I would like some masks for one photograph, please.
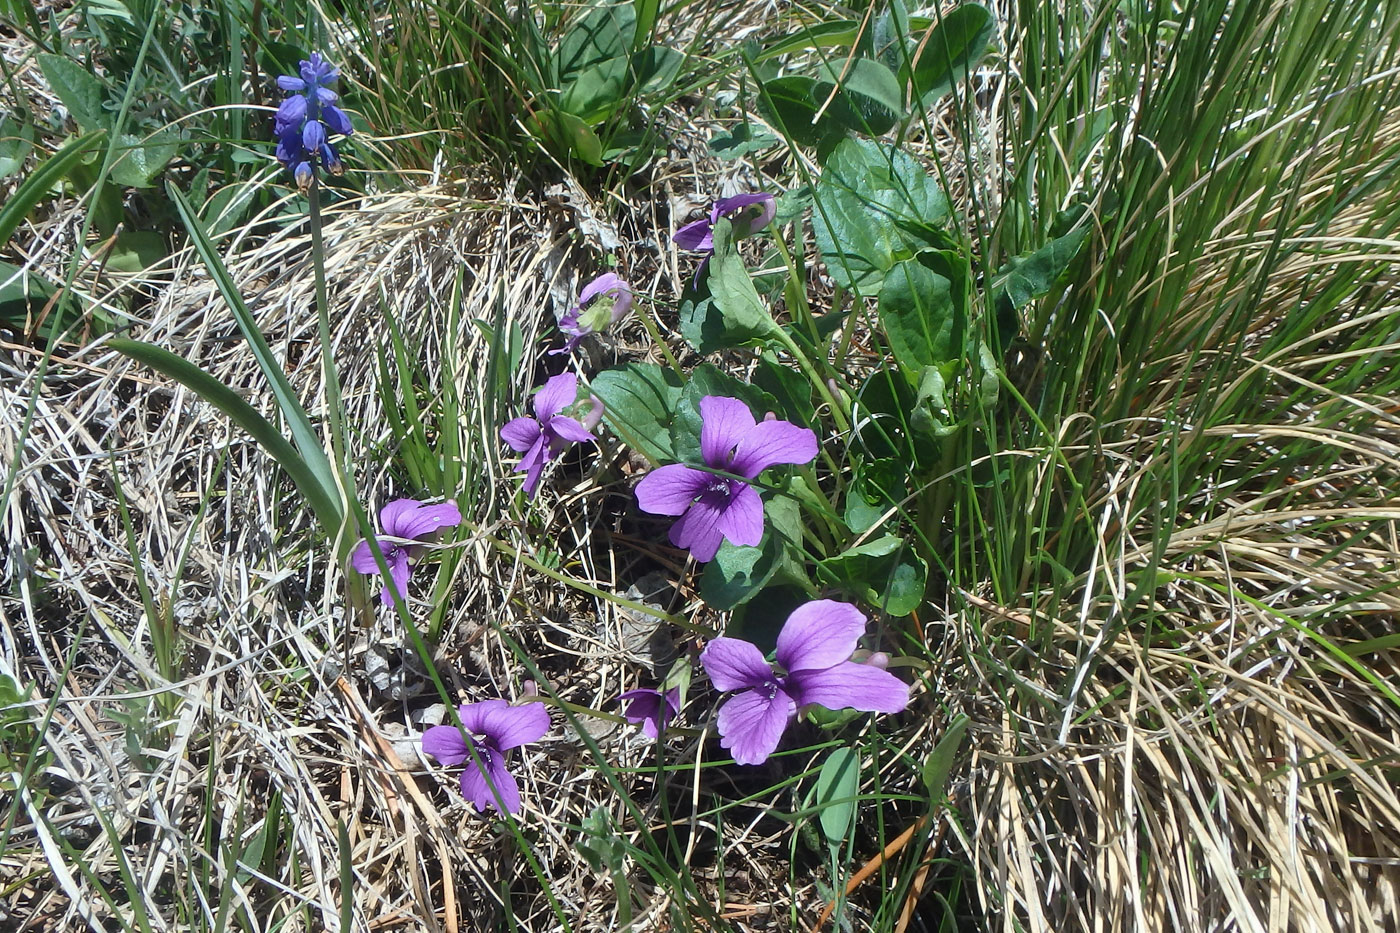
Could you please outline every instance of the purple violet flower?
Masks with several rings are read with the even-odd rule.
[[[505,700],[496,699],[463,705],[459,708],[462,730],[451,724],[431,727],[423,734],[422,749],[448,767],[465,763],[460,780],[461,794],[480,812],[491,806],[500,814],[520,812],[521,804],[518,782],[505,766],[505,751],[540,739],[551,727],[550,716],[542,703],[534,702],[512,707]],[[471,749],[475,750],[480,765],[472,758]]]
[[[602,402],[590,395],[591,408],[583,422],[560,413],[577,401],[577,377],[572,373],[562,373],[549,379],[532,400],[536,417],[525,416],[511,420],[500,431],[501,438],[514,450],[524,455],[515,468],[515,472],[527,472],[524,489],[528,498],[533,498],[544,465],[561,454],[572,443],[593,441],[592,431],[602,416]]]
[[[648,513],[681,516],[669,531],[671,543],[690,550],[696,561],[707,562],[713,559],[724,538],[737,545],[759,545],[764,528],[763,501],[747,480],[754,480],[764,469],[777,464],[808,464],[819,452],[814,431],[778,419],[756,422],[746,403],[734,398],[708,395],[700,400],[702,457],[707,467],[742,477],[732,478],[681,464],[664,465],[650,472],[635,487],[639,507]]]
[[[711,640],[699,657],[714,686],[721,691],[739,691],[719,708],[717,723],[722,747],[730,750],[738,764],[761,764],[774,752],[787,726],[801,707],[813,703],[833,710],[848,708],[870,712],[897,713],[907,708],[910,690],[903,681],[876,666],[849,661],[866,626],[867,617],[852,605],[830,600],[815,600],[798,607],[786,621],[777,639],[776,658],[782,672],[775,671],[756,646],[739,638],[719,637]]]
[[[564,347],[549,351],[550,355],[572,352],[582,339],[589,334],[602,331],[618,321],[629,311],[633,303],[633,293],[628,283],[614,273],[605,273],[586,285],[580,293],[578,303],[567,311],[558,321],[559,330],[571,337]]]
[[[346,136],[352,134],[352,125],[346,114],[336,104],[339,95],[329,87],[339,78],[337,69],[315,52],[310,58],[299,63],[299,76],[283,75],[276,80],[280,89],[295,93],[282,101],[275,115],[275,131],[278,139],[277,159],[291,168],[294,179],[303,192],[311,185],[317,158],[327,171],[339,176],[344,170],[336,149],[328,142],[328,132]]]
[[[380,549],[390,573],[390,579],[382,588],[381,599],[386,604],[405,595],[411,571],[410,564],[424,549],[420,541],[431,536],[440,529],[459,525],[463,519],[458,507],[454,502],[426,505],[416,500],[402,498],[388,502],[379,513],[383,537],[389,539],[381,543],[378,537],[373,538],[374,545]],[[350,560],[352,568],[364,574],[378,574],[379,570],[369,539],[361,542],[352,553]]]
[[[621,715],[630,723],[641,724],[643,734],[654,741],[670,720],[678,714],[680,707],[680,691],[678,687],[674,687],[664,692],[656,689],[644,688],[624,692],[616,698],[625,705]]]
[[[774,195],[766,192],[758,192],[723,198],[715,202],[708,216],[687,224],[678,229],[673,236],[673,241],[682,248],[701,251],[708,253],[713,251],[713,226],[722,217],[728,218],[733,225],[733,236],[737,240],[762,230],[772,222],[776,213],[776,201]]]

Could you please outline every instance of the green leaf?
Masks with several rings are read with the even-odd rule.
[[[932,806],[941,803],[945,796],[947,780],[967,732],[970,721],[967,715],[959,715],[951,723],[930,754],[922,768],[921,775]]]
[[[13,174],[22,167],[32,147],[35,136],[34,126],[27,121],[21,122],[14,120],[8,115],[0,116],[0,178],[5,178]]]
[[[33,324],[40,318],[45,307],[56,291],[55,287],[44,279],[8,262],[0,261],[0,324],[20,333],[28,333]],[[78,317],[70,311],[64,321],[60,322],[60,330],[66,330],[66,324],[76,323]],[[46,319],[40,332],[46,336],[52,323]]]
[[[290,430],[296,448],[319,484],[324,497],[335,504],[336,521],[329,523],[321,517],[326,534],[335,534],[339,526],[340,513],[338,484],[319,437],[280,364],[258,326],[256,319],[244,303],[241,293],[183,192],[173,183],[166,187],[196,250],[229,308],[272,390],[279,409]]]
[[[632,61],[637,93],[644,94],[667,91],[674,83],[687,57],[677,49],[652,44],[633,55]]]
[[[1029,302],[1050,292],[1059,278],[1078,254],[1088,236],[1089,226],[1081,226],[1067,234],[1052,240],[1037,250],[1011,259],[993,278],[992,290],[999,304],[1009,302],[1012,309],[1018,310]]]
[[[752,378],[752,383],[777,401],[776,411],[785,419],[800,425],[813,425],[816,420],[816,408],[812,401],[813,386],[791,362],[783,363],[772,351],[765,351],[758,360]]]
[[[916,434],[935,439],[948,436],[957,429],[947,397],[947,382],[939,366],[927,365],[920,374],[917,388],[915,404],[910,414],[910,426]]]
[[[861,600],[877,605],[892,617],[902,617],[917,609],[923,598],[927,577],[927,566],[904,540],[891,534],[848,549],[840,554],[822,561],[819,567]]]
[[[60,180],[81,163],[84,156],[106,138],[106,130],[96,130],[72,141],[36,168],[5,201],[0,208],[0,245],[6,244],[33,207],[41,200],[49,196],[51,190]]]
[[[621,367],[607,370],[593,377],[589,389],[604,402],[604,420],[623,441],[655,462],[672,461],[676,458],[670,447],[671,427],[682,391],[681,380],[672,370],[654,364],[630,363]]]
[[[776,334],[779,330],[769,311],[760,298],[735,244],[731,221],[722,217],[714,226],[714,251],[710,261],[708,279],[714,309],[719,315],[723,328],[724,347],[729,348],[755,345]]]
[[[799,563],[791,556],[801,543],[801,515],[797,501],[789,495],[775,495],[765,503],[765,524],[763,537],[757,547],[737,546],[725,539],[713,560],[707,565],[701,581],[701,596],[709,607],[720,611],[729,611],[752,600],[768,583],[781,574],[785,578],[809,585]]]
[[[892,366],[875,372],[860,389],[853,418],[856,450],[872,459],[891,459],[901,462],[907,471],[914,472],[930,467],[937,462],[941,449],[937,439],[913,429],[911,413],[918,403],[914,384]]]
[[[106,268],[114,272],[129,274],[138,273],[157,264],[168,257],[170,253],[164,234],[153,231],[125,231],[116,235],[106,261]]]
[[[59,98],[81,130],[88,131],[110,128],[111,119],[102,106],[106,93],[100,81],[80,65],[63,56],[41,52],[37,57],[42,72],[50,87]]]
[[[857,20],[829,20],[802,27],[784,38],[774,42],[755,57],[755,63],[760,62],[799,51],[811,49],[850,46],[860,31],[861,23]]]
[[[863,534],[889,515],[897,522],[900,513],[892,510],[907,496],[907,481],[910,471],[908,462],[889,458],[875,459],[861,458],[854,468],[851,483],[846,487],[843,503],[843,520],[852,533]]]
[[[965,327],[965,309],[951,279],[928,268],[916,258],[897,262],[886,276],[878,298],[879,317],[893,353],[901,368],[912,381],[921,378],[924,367],[944,364],[961,359]]]
[[[162,132],[146,138],[125,134],[116,137],[116,144],[121,153],[111,165],[111,178],[120,185],[136,188],[150,187],[152,181],[177,154],[180,141],[174,134]]]
[[[890,126],[894,117],[903,113],[903,92],[894,73],[878,61],[866,58],[855,58],[847,67],[846,60],[832,60],[823,66],[824,76],[827,80],[819,83],[818,94],[824,89],[828,94],[833,85],[839,84],[844,93],[860,95],[878,104],[891,114]],[[867,128],[860,124],[848,128],[877,134],[888,129],[888,124],[882,129]]]
[[[927,107],[931,107],[951,89],[955,83],[966,80],[969,71],[982,57],[995,30],[994,17],[985,7],[967,2],[955,8],[933,26],[921,46],[922,50],[913,63],[911,77],[916,93]]]
[[[851,829],[855,817],[860,775],[860,754],[849,748],[838,748],[829,755],[818,774],[815,805],[818,809],[820,826],[828,845],[838,851]]]
[[[586,124],[597,125],[609,117],[625,102],[631,79],[631,61],[629,57],[618,57],[592,65],[580,72],[565,89],[560,99],[560,105],[563,110],[578,117]]]
[[[730,132],[717,134],[708,141],[708,146],[712,154],[722,160],[732,160],[775,147],[782,142],[779,138],[759,128],[753,124],[738,124]]]
[[[736,398],[744,402],[757,419],[762,418],[766,412],[777,410],[777,400],[756,387],[727,374],[713,364],[701,363],[693,371],[674,409],[674,418],[671,425],[671,449],[675,460],[696,465],[703,464],[700,442],[702,419],[699,406],[704,396],[722,396]]]
[[[328,490],[316,472],[290,442],[235,391],[198,366],[158,346],[134,340],[114,338],[109,340],[108,346],[179,382],[227,415],[246,432],[284,469],[310,505],[327,533],[333,533],[340,525],[340,505],[333,486]]]
[[[760,100],[761,109],[770,122],[800,145],[812,147],[818,146],[832,130],[828,124],[817,125],[818,103],[815,98],[816,80],[808,76],[790,75],[763,82]]]
[[[813,216],[814,237],[833,278],[840,286],[869,296],[877,293],[886,273],[898,262],[912,258],[920,248],[949,245],[936,228],[951,215],[947,200],[937,183],[904,151],[865,140],[846,139],[832,151],[816,189]]]
[[[567,85],[584,70],[606,60],[625,56],[632,51],[637,33],[637,13],[632,3],[608,3],[589,12],[571,27],[560,43],[555,59],[561,87]]]
[[[536,112],[526,121],[530,131],[544,142],[548,148],[562,158],[571,153],[588,165],[600,168],[603,164],[603,144],[595,132],[578,116],[558,108],[548,108]]]

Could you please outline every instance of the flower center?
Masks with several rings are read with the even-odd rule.
[[[721,477],[713,477],[705,491],[707,495],[714,495],[725,499],[729,498],[732,492],[729,480]]]

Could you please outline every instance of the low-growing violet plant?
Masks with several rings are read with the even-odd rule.
[[[380,573],[374,551],[378,550],[390,572],[381,592],[381,600],[388,604],[406,597],[412,562],[424,551],[424,540],[435,536],[440,530],[461,524],[462,516],[455,502],[428,505],[414,499],[400,498],[387,503],[380,512],[381,536],[374,536],[359,543],[350,556],[352,569],[364,574]]]
[[[774,219],[776,212],[776,200],[773,194],[765,192],[756,192],[737,195],[717,200],[706,216],[686,224],[679,228],[673,235],[673,242],[685,249],[699,251],[708,254],[714,250],[714,226],[720,218],[728,218],[733,225],[735,239],[741,239],[765,229]]]
[[[521,806],[519,784],[505,765],[505,753],[513,748],[537,741],[549,731],[551,724],[549,713],[541,702],[531,702],[513,707],[501,698],[461,705],[459,712],[461,727],[445,725],[431,727],[423,734],[422,749],[447,766],[464,765],[460,780],[461,794],[480,812],[492,807],[500,814],[520,812]]]
[[[687,548],[698,562],[713,560],[723,539],[737,545],[755,546],[761,542],[764,526],[763,502],[751,483],[765,469],[778,464],[806,464],[816,457],[818,450],[815,432],[775,418],[757,422],[746,404],[739,399],[707,395],[698,403],[702,422],[700,441],[702,460],[715,473],[680,464],[667,464],[650,472],[636,487],[637,501],[642,510],[656,514],[680,516],[670,530],[670,540],[678,547]]]
[[[501,428],[501,437],[511,448],[523,455],[514,472],[526,472],[526,478],[523,487],[528,499],[534,497],[545,463],[561,455],[572,443],[592,442],[592,432],[603,415],[603,403],[592,396],[588,402],[588,410],[581,420],[562,413],[578,402],[578,379],[573,373],[563,373],[550,378],[538,391],[533,400],[535,417],[523,416],[512,420]]]
[[[571,353],[586,336],[593,333],[600,333],[623,318],[631,309],[634,298],[630,285],[614,273],[609,272],[601,275],[584,287],[579,296],[578,303],[567,310],[558,320],[558,328],[570,338],[564,346],[550,351],[550,355]]]
[[[831,600],[815,600],[802,605],[791,614],[777,637],[776,660],[779,667],[776,671],[754,644],[737,638],[719,637],[710,641],[701,654],[701,662],[717,690],[738,692],[721,706],[716,720],[722,747],[730,750],[738,764],[762,764],[776,749],[784,731],[802,707],[812,704],[834,710],[846,708],[869,712],[896,713],[903,711],[909,703],[909,687],[883,668],[850,660],[867,625],[867,618],[856,606]]]

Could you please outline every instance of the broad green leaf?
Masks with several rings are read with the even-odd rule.
[[[158,346],[134,340],[113,338],[107,343],[110,347],[177,381],[226,414],[245,431],[284,469],[310,505],[327,533],[334,533],[340,522],[340,505],[333,486],[327,488],[315,471],[289,441],[234,390],[200,367]]]
[[[671,427],[671,450],[676,460],[697,465],[703,463],[700,444],[702,421],[699,404],[705,396],[724,396],[741,399],[758,421],[769,411],[777,411],[778,401],[757,387],[727,374],[712,364],[702,362],[693,370],[676,406]]]
[[[571,153],[587,164],[596,167],[603,166],[603,144],[595,132],[578,116],[558,108],[537,110],[529,119],[526,126],[562,159]]]
[[[6,244],[33,207],[41,200],[49,196],[51,190],[62,178],[79,165],[86,154],[106,139],[106,130],[97,130],[71,141],[55,154],[40,164],[0,206],[0,245]]]
[[[91,131],[110,128],[111,118],[103,109],[102,104],[105,98],[105,91],[99,80],[80,65],[65,57],[49,53],[41,53],[37,56],[42,73],[50,87],[59,98],[82,131]]]
[[[819,811],[819,822],[828,845],[838,851],[851,829],[855,817],[860,775],[860,757],[858,752],[849,748],[838,748],[830,753],[819,772],[816,788],[816,806]]]
[[[1050,292],[1056,281],[1066,270],[1086,241],[1089,231],[1088,226],[1081,226],[1067,234],[1052,240],[1035,251],[1013,258],[997,272],[992,282],[992,290],[998,302],[1009,302],[1011,307],[1018,310],[1029,302]]]
[[[726,218],[721,218],[714,226],[714,251],[710,260],[708,280],[714,306],[721,318],[730,347],[750,346],[774,335],[779,330],[768,309],[759,297],[748,270],[738,252],[731,222]]]
[[[555,59],[561,87],[566,85],[587,68],[609,59],[627,56],[633,50],[637,29],[637,17],[635,7],[630,3],[607,3],[592,10],[571,27],[560,43]]]
[[[0,116],[0,178],[6,178],[20,169],[32,148],[35,136],[34,126],[28,121],[21,122],[13,119],[8,115]]]
[[[44,279],[8,262],[0,261],[0,324],[21,333],[27,333],[33,324],[40,319],[48,302],[56,292],[56,288]],[[76,323],[76,317],[70,312],[63,324]]]
[[[818,94],[824,89],[828,94],[833,84],[839,84],[844,92],[863,96],[885,108],[891,115],[891,126],[894,117],[903,114],[903,93],[894,73],[878,61],[866,58],[857,58],[847,64],[846,60],[832,60],[823,67],[823,75],[827,80],[819,83]],[[889,128],[886,124],[882,129],[870,128],[870,132],[878,134]],[[851,129],[867,131],[866,127],[854,124]]]
[[[628,445],[643,453],[654,462],[675,461],[670,444],[671,427],[682,391],[681,380],[672,370],[654,364],[630,363],[620,367],[604,371],[593,378],[589,388],[604,404],[604,419],[612,430]]]
[[[966,80],[969,71],[982,57],[995,30],[995,19],[987,9],[977,4],[965,3],[955,8],[934,25],[917,48],[911,75],[915,91],[926,107],[931,107],[951,89],[955,83]]]
[[[942,802],[946,795],[946,784],[967,732],[970,721],[967,715],[958,715],[948,727],[930,754],[922,769],[921,775],[932,806],[936,806]]]
[[[909,462],[891,458],[877,459],[861,458],[854,469],[852,479],[846,488],[843,503],[843,520],[852,533],[863,534],[882,520],[899,520],[895,506],[901,504],[907,495],[907,479],[910,473]]]
[[[663,46],[653,45],[645,48],[635,54],[632,59],[633,71],[637,93],[644,94],[667,91],[673,85],[685,61],[686,56],[678,50]]]
[[[627,56],[602,61],[585,69],[565,89],[560,99],[560,106],[569,113],[575,115],[591,126],[602,122],[612,115],[625,101],[631,80],[631,60]]]
[[[915,404],[910,414],[910,426],[917,435],[936,439],[948,436],[957,429],[947,397],[947,382],[940,367],[928,364],[920,374],[917,387]]]
[[[840,584],[862,600],[878,606],[891,616],[902,617],[914,611],[922,601],[927,579],[927,566],[905,541],[893,535],[888,535],[856,546],[821,562],[820,567]]]
[[[721,132],[710,139],[708,145],[712,154],[723,160],[732,160],[769,149],[780,144],[781,139],[751,124],[738,124],[728,133]]]
[[[884,10],[875,18],[871,33],[871,55],[898,76],[907,74],[907,54],[912,50],[908,41],[910,30],[908,10],[903,0],[891,0]],[[906,82],[897,79],[901,89]]]
[[[815,239],[833,279],[843,287],[869,296],[877,293],[886,273],[898,262],[912,258],[921,247],[948,245],[938,240],[937,227],[949,218],[948,202],[938,184],[904,151],[865,140],[847,139],[838,144],[828,159],[816,190],[812,220]]]
[[[800,564],[792,555],[801,544],[801,516],[797,501],[789,495],[770,495],[765,502],[765,524],[763,538],[756,547],[737,546],[725,540],[713,560],[707,565],[701,581],[701,596],[709,607],[720,611],[728,611],[750,601],[777,576],[808,585]]]
[[[170,253],[164,234],[153,231],[123,231],[116,236],[106,260],[106,269],[115,272],[129,274],[138,273],[157,264],[168,257]]]
[[[240,290],[229,273],[193,208],[177,185],[168,184],[167,191],[177,210],[195,248],[228,306],[272,390],[279,409],[290,430],[294,442],[307,467],[319,483],[325,497],[336,504],[337,521],[340,513],[338,484],[319,437],[277,358],[261,332],[256,319],[244,302]],[[326,533],[335,535],[339,522],[328,523],[322,518]]]
[[[115,137],[119,153],[111,167],[111,178],[120,185],[136,188],[150,187],[152,181],[178,153],[179,139],[172,134],[162,132],[146,138],[125,134]]]
[[[925,367],[942,365],[961,358],[965,327],[965,308],[952,280],[930,269],[916,258],[901,261],[890,269],[879,292],[879,317],[892,351],[902,370],[912,380],[919,379]]]
[[[913,427],[911,414],[917,403],[916,386],[893,366],[876,372],[860,389],[853,414],[855,449],[870,459],[892,459],[903,463],[906,470],[914,472],[930,467],[937,462],[942,448],[937,439]]]
[[[793,363],[781,361],[772,351],[765,351],[758,360],[752,378],[753,385],[761,389],[777,401],[776,411],[785,419],[797,424],[806,426],[814,424],[816,419],[816,409],[812,401],[813,386]]]

